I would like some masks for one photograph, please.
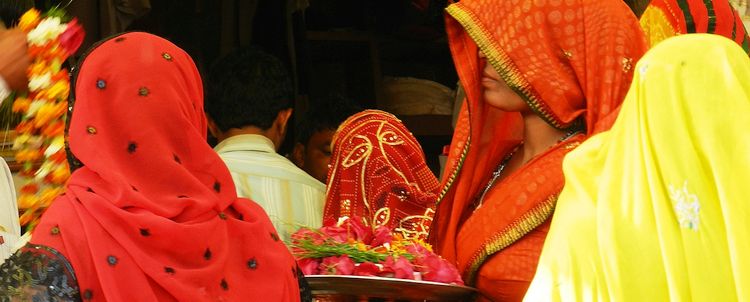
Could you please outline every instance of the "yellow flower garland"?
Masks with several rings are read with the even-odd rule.
[[[16,151],[15,160],[23,165],[20,175],[26,179],[20,191],[18,200],[21,225],[26,227],[26,231],[31,231],[37,223],[42,213],[63,190],[66,182],[70,175],[64,147],[64,130],[69,89],[69,80],[68,71],[62,68],[62,64],[81,44],[83,32],[75,20],[63,24],[64,12],[58,9],[52,9],[43,16],[37,9],[31,9],[22,16],[18,27],[27,34],[28,50],[32,62],[28,70],[29,90],[28,94],[18,94],[13,105],[13,111],[22,114],[22,120],[16,128],[17,136],[13,147]]]

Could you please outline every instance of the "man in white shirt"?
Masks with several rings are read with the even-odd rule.
[[[334,135],[340,124],[350,116],[362,110],[349,100],[341,96],[335,95],[330,96],[313,100],[307,111],[302,117],[296,127],[295,143],[290,158],[296,165],[321,182],[325,183],[328,173],[331,154],[331,143]]]
[[[211,69],[207,81],[205,108],[210,119],[209,130],[220,141],[215,149],[227,165],[233,177],[238,195],[252,199],[265,209],[282,238],[288,241],[290,235],[301,226],[316,228],[321,226],[323,207],[325,200],[325,185],[306,173],[276,151],[282,143],[287,129],[287,124],[292,112],[293,89],[291,79],[285,66],[280,60],[255,48],[250,48],[233,52],[220,60]]]
[[[26,35],[18,29],[6,30],[0,23],[0,105],[7,98],[12,90],[24,90],[27,84],[26,72],[29,62],[27,52]],[[21,232],[19,221],[15,190],[10,170],[4,160],[0,157],[0,264],[18,247]]]
[[[15,189],[13,185],[12,176],[10,171],[4,160],[0,157],[0,264],[14,252],[18,246],[21,230],[19,222],[18,209],[16,201]]]

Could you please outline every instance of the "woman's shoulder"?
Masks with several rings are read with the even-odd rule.
[[[68,260],[58,251],[50,247],[41,245],[28,244],[7,259],[0,267],[0,300],[43,301],[80,301],[80,294],[74,271]]]

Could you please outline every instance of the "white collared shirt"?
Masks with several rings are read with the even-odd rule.
[[[14,185],[13,184],[12,175],[5,162],[0,156],[0,237],[2,237],[0,245],[0,264],[16,250],[20,235],[21,229],[19,223],[19,216]]]
[[[325,201],[325,185],[314,178],[296,166],[286,158],[277,153],[271,140],[262,135],[244,134],[227,138],[214,148],[229,168],[236,187],[238,196],[250,198],[264,208],[282,239],[288,242],[290,236],[301,226],[316,228],[320,227],[322,223],[323,208]]]

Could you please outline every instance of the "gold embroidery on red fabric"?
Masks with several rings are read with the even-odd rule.
[[[567,50],[563,50],[562,52],[564,57],[568,58],[566,59],[571,59],[573,58],[573,54],[572,52]]]
[[[633,66],[633,60],[632,58],[624,57],[622,59],[622,64],[623,72],[627,73],[631,71]]]
[[[571,150],[575,148],[581,144],[580,142],[574,142],[567,144],[563,147],[567,150]]]
[[[471,140],[470,133],[462,149],[459,159],[458,163],[454,169],[448,174],[448,178],[445,184],[439,193],[436,202],[436,206],[440,204],[443,199],[452,186],[461,168],[468,153],[469,147]]]
[[[472,257],[464,273],[464,279],[468,285],[473,284],[476,274],[483,263],[492,255],[500,251],[509,246],[543,223],[550,217],[554,210],[558,195],[554,194],[512,223],[503,230],[493,236],[481,246],[477,253]]]
[[[358,142],[356,146],[342,153],[343,159],[340,164],[345,169],[357,169],[356,174],[359,184],[357,189],[361,197],[364,208],[363,222],[373,228],[383,225],[390,225],[392,220],[397,219],[397,214],[388,207],[373,208],[374,204],[368,197],[366,190],[367,184],[371,180],[366,174],[368,169],[356,167],[367,167],[369,161],[376,157],[383,162],[385,166],[396,167],[395,163],[392,163],[390,154],[386,154],[386,146],[392,146],[407,145],[412,149],[421,151],[421,147],[415,139],[408,139],[414,136],[408,130],[399,128],[399,126],[391,121],[402,122],[389,114],[385,114],[374,111],[370,112],[365,111],[354,120],[348,120],[341,124],[333,138],[332,147],[340,140],[348,145]],[[393,221],[398,227],[403,225],[402,229],[410,234],[419,234],[426,233],[429,228],[431,217],[427,223],[407,223],[406,221],[416,221],[417,217],[424,219],[421,215],[405,217],[399,221]],[[410,182],[408,177],[399,168],[393,168],[388,171],[393,174],[391,181],[398,179],[404,184],[410,187],[425,189],[415,182]],[[352,209],[354,201],[347,199],[341,201],[339,211],[341,216],[357,215]],[[359,134],[360,130],[366,128],[376,127],[374,138]],[[328,184],[329,188],[336,176],[337,161],[331,169],[333,170]],[[359,123],[349,130],[343,130],[355,120]],[[422,172],[416,170],[417,176],[421,173],[428,173],[429,169]],[[376,148],[379,148],[379,153],[374,153]],[[430,213],[434,213],[434,209],[430,209]]]
[[[390,208],[384,207],[379,209],[374,213],[374,214],[370,223],[370,226],[374,229],[379,226],[388,225],[388,221],[389,222],[391,217],[391,213]]]
[[[359,138],[366,141],[354,147],[352,152],[348,154],[345,158],[343,162],[343,167],[348,168],[358,163],[363,160],[367,159],[372,151],[373,147],[372,144],[367,137],[358,135],[354,138]]]
[[[345,217],[343,216],[350,217],[351,217],[351,200],[347,199],[343,199],[345,200],[341,200],[340,209],[340,216]]]
[[[395,230],[396,232],[400,232],[405,239],[410,240],[417,239],[421,239],[428,238],[430,226],[432,222],[435,210],[431,208],[426,208],[424,215],[418,215],[408,216],[404,218],[399,222],[399,226]]]

